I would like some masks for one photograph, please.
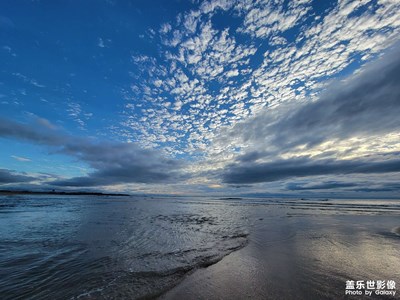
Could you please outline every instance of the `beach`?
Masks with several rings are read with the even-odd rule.
[[[0,293],[3,299],[275,299],[361,299],[365,298],[388,299],[399,298],[395,288],[375,289],[360,289],[355,285],[354,292],[391,292],[395,295],[346,295],[348,281],[361,282],[373,281],[400,282],[400,238],[398,228],[400,206],[397,200],[366,200],[222,198],[214,197],[150,197],[15,195],[0,198]]]
[[[398,222],[398,216],[387,215],[383,212],[359,209],[354,212],[333,208],[328,211],[318,211],[317,202],[315,206],[310,205],[304,212],[298,213],[305,208],[299,207],[288,210],[294,212],[267,217],[263,210],[257,210],[257,215],[253,216],[255,223],[249,235],[249,242],[246,247],[227,256],[221,261],[205,269],[199,270],[187,278],[179,285],[164,295],[161,299],[363,299],[390,299],[399,298],[398,292],[391,290],[389,295],[377,295],[374,288],[367,296],[364,289],[361,295],[346,295],[346,281],[389,280],[400,281],[400,238],[397,229],[392,227]]]

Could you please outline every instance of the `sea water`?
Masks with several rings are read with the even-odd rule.
[[[240,199],[200,197],[146,197],[12,195],[0,197],[0,299],[132,299],[157,297],[173,287],[194,271],[207,267],[219,261],[225,256],[247,245],[250,240],[257,243],[261,232],[263,237],[258,243],[273,243],[275,239],[291,239],[295,236],[301,236],[301,224],[310,223],[315,216],[368,216],[383,215],[392,220],[400,215],[400,203],[395,200],[340,200],[260,199],[250,198]],[[384,232],[392,243],[398,243],[398,231],[389,221],[389,229]]]

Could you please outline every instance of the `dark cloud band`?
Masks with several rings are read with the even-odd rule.
[[[0,185],[4,184],[17,183],[22,183],[31,182],[35,180],[35,178],[33,177],[21,174],[17,174],[9,170],[4,169],[0,169]]]
[[[299,159],[283,160],[266,163],[255,163],[248,165],[238,164],[232,165],[224,171],[222,176],[224,182],[232,184],[244,184],[276,181],[296,177],[305,177],[321,175],[361,174],[383,173],[394,172],[400,172],[400,160],[396,160],[372,162],[361,160],[344,160],[340,161],[332,160],[322,160],[314,161],[308,158],[303,158]]]
[[[94,170],[86,176],[54,181],[51,184],[59,186],[91,186],[110,185],[124,183],[147,183],[174,182],[181,179],[183,175],[180,171],[182,167],[182,162],[168,158],[158,151],[149,149],[144,149],[133,143],[101,142],[89,138],[75,137],[56,129],[48,123],[35,121],[34,124],[25,124],[6,119],[0,119],[0,137],[12,138],[46,146],[51,147],[54,151],[74,157],[87,164]],[[14,176],[15,182],[25,182],[27,178]]]

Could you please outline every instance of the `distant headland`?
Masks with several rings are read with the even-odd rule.
[[[0,195],[18,195],[22,194],[35,195],[84,195],[105,196],[130,196],[129,194],[117,193],[109,193],[95,192],[73,191],[57,191],[53,190],[49,191],[39,191],[17,190],[0,190]]]

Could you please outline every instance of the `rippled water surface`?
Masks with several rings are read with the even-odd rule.
[[[230,253],[252,243],[271,249],[272,244],[288,240],[302,240],[305,244],[297,243],[297,247],[304,247],[303,253],[314,251],[312,255],[325,266],[330,263],[336,266],[343,262],[334,262],[335,256],[329,254],[329,244],[335,242],[335,236],[341,235],[342,239],[352,245],[352,239],[365,235],[365,239],[379,237],[393,257],[399,244],[400,202],[393,200],[336,200],[260,199],[167,198],[75,196],[35,196],[18,195],[14,196],[0,196],[0,299],[125,299],[148,298],[157,297],[174,286],[194,270],[211,265]],[[380,249],[378,244],[375,249],[370,249],[372,257],[379,254]],[[337,231],[333,232],[328,224],[333,224]],[[320,280],[318,276],[314,280]]]

